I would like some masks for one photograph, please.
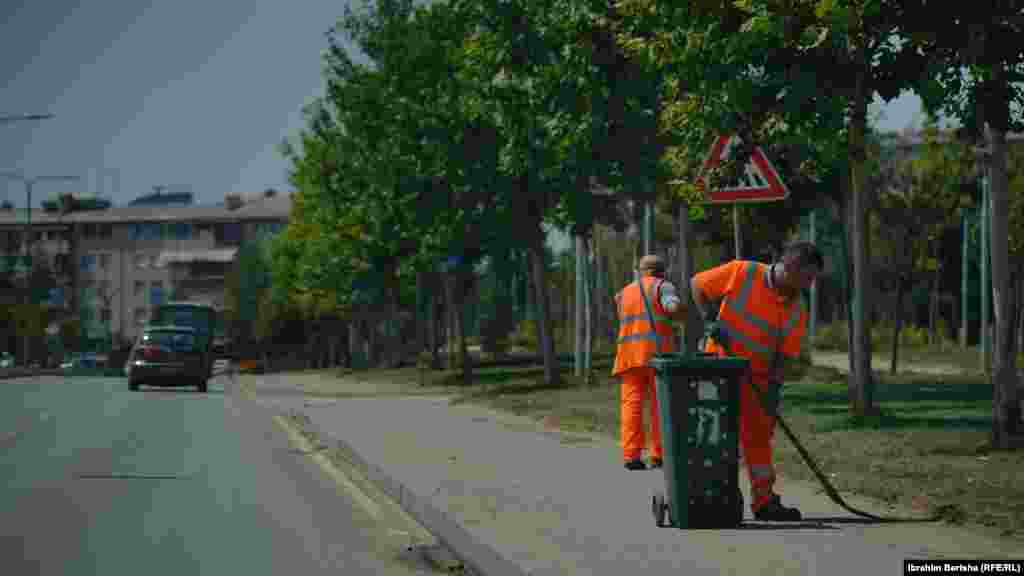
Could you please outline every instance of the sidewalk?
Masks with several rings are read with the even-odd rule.
[[[779,479],[784,501],[802,508],[806,522],[778,525],[749,521],[738,530],[684,530],[656,527],[651,511],[651,494],[665,485],[662,470],[628,471],[622,468],[616,445],[606,440],[544,429],[533,421],[469,405],[451,406],[446,398],[420,397],[317,399],[303,397],[284,374],[254,378],[257,400],[280,411],[304,413],[326,444],[336,444],[376,483],[480,575],[529,574],[661,575],[687,568],[686,574],[898,574],[905,558],[1020,558],[1020,542],[992,540],[943,524],[872,524],[853,517],[832,504],[817,486]],[[860,498],[848,497],[849,504],[877,513],[915,516],[921,512],[886,509]]]

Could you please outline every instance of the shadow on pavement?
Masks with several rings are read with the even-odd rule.
[[[156,386],[150,387],[143,385],[139,390],[140,392],[162,394],[188,394],[197,396],[216,395],[224,395],[226,391],[222,388],[218,388],[210,387],[206,393],[199,392],[192,387],[183,386],[179,387],[160,387]]]

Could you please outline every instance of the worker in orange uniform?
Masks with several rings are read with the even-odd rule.
[[[656,346],[655,331],[660,339],[660,352],[674,351],[670,319],[685,318],[686,308],[673,284],[665,280],[665,261],[657,255],[647,255],[640,259],[638,267],[640,279],[624,287],[615,297],[619,322],[616,357],[612,376],[621,376],[622,380],[620,388],[621,430],[620,436],[625,468],[631,470],[641,470],[647,467],[641,456],[645,443],[645,432],[643,424],[643,404],[648,397],[650,402],[651,447],[649,453],[651,457],[651,466],[657,468],[662,466],[663,453],[655,386],[655,370],[646,364],[655,354]],[[656,324],[652,329],[641,293],[641,286],[645,291]]]
[[[690,283],[694,304],[705,319],[706,352],[744,357],[750,360],[750,381],[741,383],[740,406],[740,443],[748,471],[752,494],[751,508],[755,519],[767,521],[798,521],[803,517],[797,508],[784,506],[774,490],[775,472],[772,463],[772,443],[786,362],[798,359],[807,320],[807,313],[800,297],[801,291],[810,287],[823,267],[823,255],[812,243],[798,242],[786,247],[779,260],[770,265],[744,260],[735,260],[695,275]],[[709,302],[721,300],[717,320],[713,315]],[[760,400],[755,397],[750,382],[758,389]]]

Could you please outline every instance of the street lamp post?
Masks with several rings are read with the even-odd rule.
[[[24,232],[24,253],[28,266],[25,279],[24,304],[26,311],[31,303],[31,275],[32,271],[31,254],[31,236],[32,190],[35,183],[45,181],[77,181],[81,179],[77,176],[57,175],[45,175],[28,178],[18,172],[0,172],[0,177],[22,181],[26,189],[26,222]],[[29,357],[30,336],[26,333],[24,345],[25,363],[27,364]]]

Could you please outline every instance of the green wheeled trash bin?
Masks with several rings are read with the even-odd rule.
[[[739,421],[740,387],[749,373],[749,359],[718,356],[700,352],[695,354],[657,354],[648,364],[656,370],[656,390],[664,454],[663,463],[665,492],[656,491],[652,498],[652,509],[657,526],[671,526],[682,529],[705,528],[734,528],[742,525],[744,504],[739,485]]]

